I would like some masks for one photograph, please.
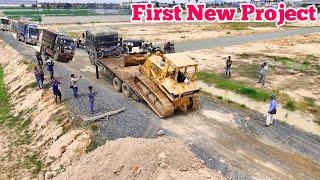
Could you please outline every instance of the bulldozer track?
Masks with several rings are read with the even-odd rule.
[[[140,95],[148,104],[155,112],[158,116],[163,117],[167,117],[173,114],[174,112],[174,107],[172,103],[160,89],[155,83],[150,80],[147,76],[142,75],[140,76],[136,76],[135,80],[136,82],[136,88],[135,88]]]

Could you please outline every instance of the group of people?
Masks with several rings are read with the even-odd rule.
[[[265,126],[267,127],[273,124],[273,117],[277,112],[277,103],[276,98],[273,94],[270,99],[271,99],[270,102],[269,106],[268,113]],[[268,67],[267,64],[267,62],[264,62],[260,65],[259,72],[259,79],[258,83],[260,83],[263,87],[265,84]],[[232,63],[231,56],[228,56],[226,61],[225,74],[226,76],[231,77],[231,69]]]
[[[43,89],[44,87],[45,76],[44,75],[44,60],[45,60],[47,68],[48,73],[49,72],[50,79],[49,83],[50,83],[55,100],[56,103],[58,103],[58,99],[61,104],[62,100],[62,94],[58,86],[62,83],[54,77],[54,70],[55,68],[53,60],[47,57],[44,53],[42,55],[40,52],[36,52],[36,57],[38,61],[38,65],[34,69],[34,73],[36,80],[37,85],[39,89]],[[95,113],[94,112],[94,99],[97,93],[92,86],[89,86],[88,89],[88,107],[91,114]],[[78,86],[77,84],[78,80],[82,78],[81,74],[78,78],[74,75],[76,74],[71,74],[70,77],[70,88],[72,89],[74,98],[78,98],[79,97],[78,90]]]

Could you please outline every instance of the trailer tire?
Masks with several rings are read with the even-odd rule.
[[[128,98],[132,96],[132,91],[130,87],[125,83],[122,83],[122,91],[127,98],[128,96]]]
[[[122,90],[122,83],[120,79],[116,77],[114,77],[113,82],[114,89],[118,92],[121,92]]]

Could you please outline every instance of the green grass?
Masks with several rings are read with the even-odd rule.
[[[2,9],[3,13],[11,19],[15,19],[16,20],[20,18],[21,16],[25,16],[29,18],[30,18],[31,21],[37,21],[42,20],[41,17],[44,16],[82,16],[95,15],[88,9],[69,9],[71,10],[65,9],[39,9],[39,16],[36,9]]]
[[[10,115],[10,109],[11,111],[10,104],[10,98],[5,87],[4,80],[4,73],[3,68],[0,67],[0,124],[4,124],[10,122],[16,122],[17,120],[18,119]]]
[[[39,173],[41,171],[42,167],[42,163],[39,157],[39,155],[35,154],[31,154],[33,155],[28,155],[25,157],[26,161],[25,163],[28,170],[29,169],[32,173],[34,175],[35,175]]]
[[[287,110],[293,111],[297,109],[297,108],[294,102],[290,100],[290,101],[287,102],[284,106],[284,108],[289,109]]]
[[[209,84],[215,84],[217,88],[225,89],[230,90],[238,94],[244,95],[255,100],[260,101],[265,101],[270,98],[269,92],[246,86],[245,83],[231,80],[214,73],[208,72],[198,72],[197,74],[197,78]]]
[[[241,65],[236,69],[238,69],[237,71],[241,77],[246,77],[252,79],[257,79],[258,77],[259,69],[259,65],[257,64],[244,64],[246,65]]]
[[[266,56],[277,62],[281,63],[285,68],[295,70],[300,71],[302,72],[311,68],[311,66],[309,62],[307,61],[302,62],[304,63],[299,63],[299,61],[295,59],[287,57],[277,56]]]

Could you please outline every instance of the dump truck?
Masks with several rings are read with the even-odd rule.
[[[167,117],[173,114],[175,110],[187,111],[199,108],[200,102],[199,96],[198,94],[200,89],[197,83],[195,75],[198,69],[198,64],[185,54],[165,54],[161,51],[154,52],[126,53],[119,57],[115,56],[97,57],[93,59],[93,63],[96,67],[97,79],[99,76],[98,68],[101,67],[106,73],[108,78],[112,79],[114,89],[119,92],[123,92],[124,95],[128,97],[133,97],[139,100],[144,100],[159,117]],[[114,34],[112,33],[106,32],[105,34]],[[113,38],[109,38],[110,40],[114,40]]]
[[[10,19],[9,19],[6,17],[0,17],[0,29],[4,31],[9,31],[10,29],[10,23],[11,25]]]
[[[55,60],[58,61],[68,62],[74,58],[75,50],[75,44],[74,40],[61,33],[57,33],[52,31],[47,30],[43,30],[42,35],[42,39],[40,51],[41,54],[45,53],[48,57],[50,57]]]
[[[27,44],[37,45],[39,39],[40,33],[39,29],[37,25],[33,24],[26,18],[20,18],[17,25],[16,30],[16,36],[19,41],[21,40],[22,41]]]
[[[95,59],[110,56],[120,57],[125,51],[124,47],[118,45],[120,41],[118,36],[118,32],[110,28],[105,28],[103,29],[87,30],[85,35],[86,37],[85,43],[87,54],[88,52],[91,64],[94,64],[95,60]]]

